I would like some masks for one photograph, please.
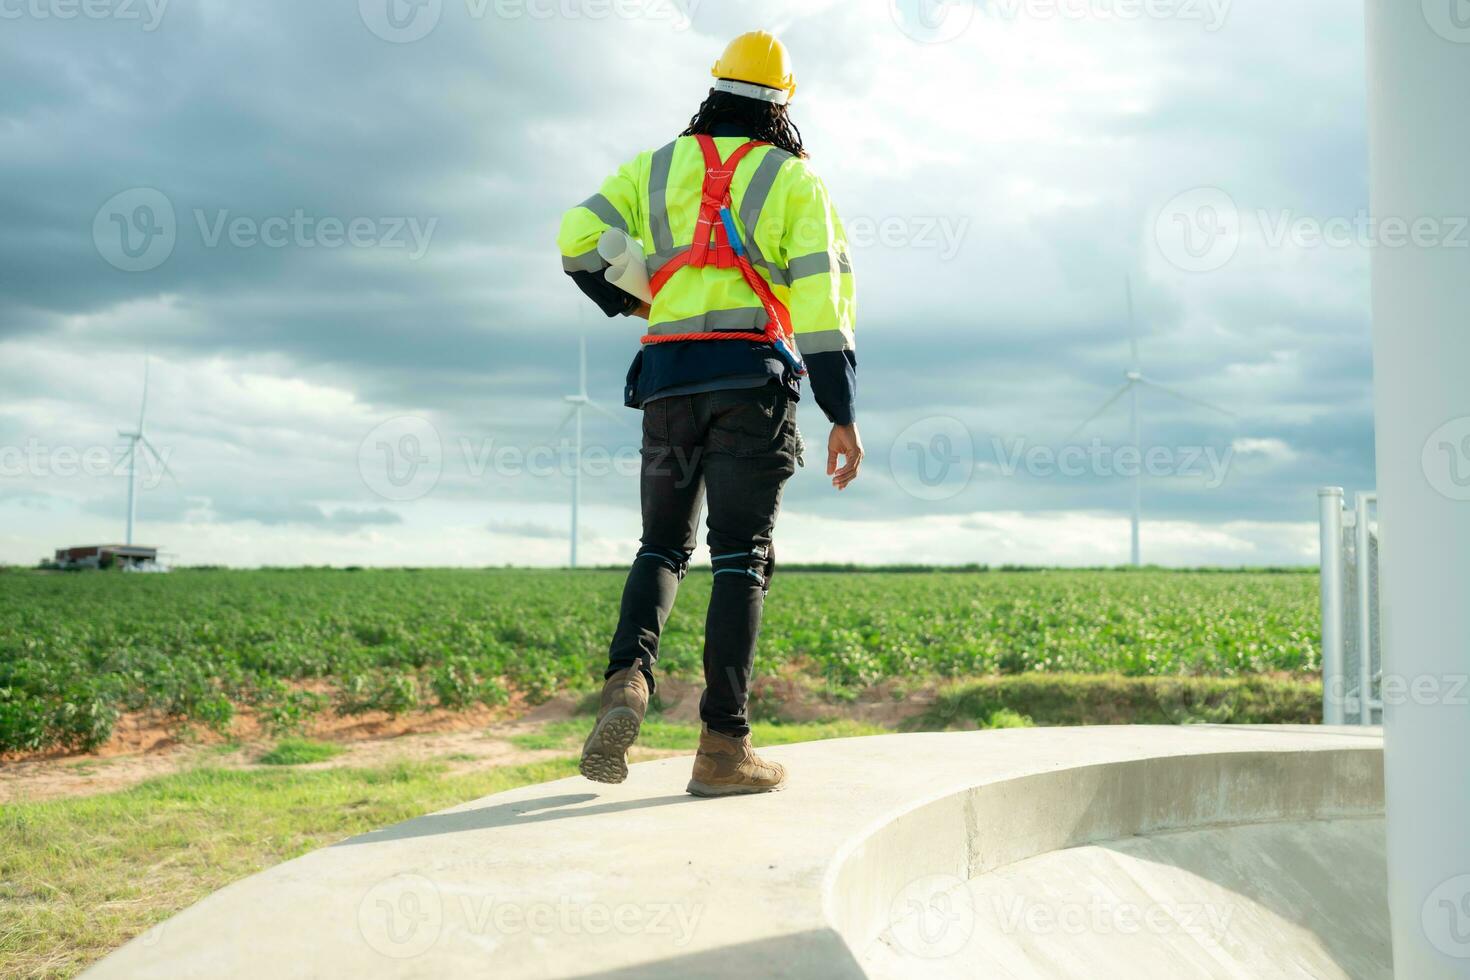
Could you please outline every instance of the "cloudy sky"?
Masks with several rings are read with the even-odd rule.
[[[1358,9],[1326,0],[891,0],[717,3],[713,0],[2,0],[0,13],[0,562],[30,563],[60,545],[122,539],[127,496],[118,431],[137,422],[146,353],[152,363],[146,432],[177,478],[141,467],[137,537],[186,564],[553,564],[567,561],[571,457],[561,397],[575,389],[578,338],[587,340],[590,392],[613,416],[588,415],[582,560],[622,564],[636,547],[636,413],[619,405],[638,325],[602,319],[562,277],[553,240],[560,215],[625,159],[678,133],[708,88],[708,66],[731,35],[757,26],[780,31],[793,50],[801,90],[792,110],[853,238],[859,297],[859,416],[870,459],[850,491],[832,492],[815,452],[789,489],[777,537],[790,560],[1109,564],[1126,560],[1133,469],[1126,397],[1078,433],[1073,430],[1122,385],[1129,358],[1125,281],[1131,278],[1142,370],[1175,393],[1229,408],[1231,417],[1154,388],[1141,391],[1145,559],[1173,565],[1313,562],[1317,486],[1372,487],[1363,35]],[[826,423],[808,398],[800,414],[809,443],[824,445]]]

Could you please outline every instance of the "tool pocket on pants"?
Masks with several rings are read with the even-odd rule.
[[[769,384],[755,388],[721,390],[711,393],[709,443],[711,450],[737,456],[756,456],[791,450],[787,439],[789,399],[779,385]]]

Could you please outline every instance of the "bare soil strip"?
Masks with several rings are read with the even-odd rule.
[[[264,768],[258,760],[274,741],[249,711],[240,712],[228,737],[200,728],[183,728],[159,716],[129,715],[120,719],[111,740],[93,753],[44,752],[0,757],[0,804],[78,796],[122,790],[146,780],[201,766],[248,769]],[[345,751],[331,760],[299,768],[370,767],[402,760],[444,762],[454,770],[535,762],[567,755],[567,749],[524,749],[513,743],[512,737],[540,732],[546,725],[575,717],[586,696],[563,694],[533,708],[516,696],[505,706],[452,711],[437,709],[392,717],[384,712],[344,717],[325,712],[302,732],[304,737],[341,744]],[[922,708],[929,700],[921,695],[896,700],[889,691],[877,690],[851,704],[835,705],[812,698],[795,686],[776,683],[755,692],[769,704],[779,704],[782,719],[801,722],[841,716],[892,727]],[[700,684],[673,678],[660,679],[658,693],[663,705],[662,720],[697,725]],[[634,761],[681,754],[677,751],[634,748]]]

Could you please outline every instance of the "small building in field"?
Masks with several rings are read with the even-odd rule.
[[[158,548],[132,545],[108,544],[71,547],[56,550],[54,561],[56,566],[63,569],[93,569],[120,568],[126,570],[163,570],[158,563]]]

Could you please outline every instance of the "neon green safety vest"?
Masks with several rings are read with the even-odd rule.
[[[803,159],[772,146],[759,146],[740,162],[730,187],[733,210],[751,262],[789,312],[797,345],[802,355],[854,349],[856,300],[847,239],[825,187]],[[690,248],[699,211],[706,167],[695,137],[681,137],[657,150],[640,154],[603,183],[600,192],[565,213],[557,239],[566,271],[598,271],[605,265],[596,248],[600,236],[611,226],[641,241],[650,278],[679,251]],[[681,268],[657,294],[648,317],[650,334],[678,334],[727,330],[759,332],[768,321],[760,301],[737,268]],[[724,158],[747,141],[745,137],[716,137],[715,143]]]

